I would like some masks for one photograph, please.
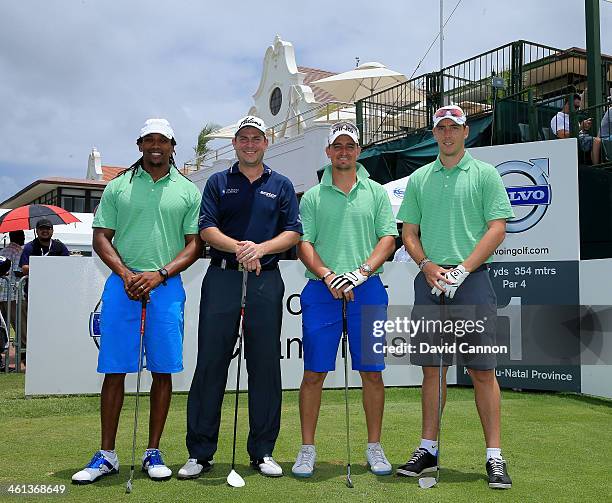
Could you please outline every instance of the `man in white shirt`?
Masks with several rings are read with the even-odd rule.
[[[580,131],[578,138],[578,143],[581,150],[586,152],[590,151],[591,155],[592,165],[600,164],[601,139],[598,137],[594,137],[586,132],[592,127],[592,119],[588,118],[579,122]],[[569,110],[570,107],[568,98],[566,98],[562,110],[557,113],[551,120],[550,125],[552,132],[559,138],[567,138],[571,137],[571,132]],[[575,112],[581,108],[581,98],[579,94],[573,94]]]

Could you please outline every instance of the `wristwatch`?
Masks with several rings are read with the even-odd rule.
[[[162,268],[157,271],[162,277],[162,283],[165,287],[167,285],[166,281],[168,277],[168,271],[164,268]]]
[[[372,267],[367,263],[364,263],[358,267],[363,272],[365,276],[369,276],[373,271]]]

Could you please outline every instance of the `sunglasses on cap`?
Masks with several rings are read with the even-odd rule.
[[[462,110],[458,108],[441,108],[436,111],[436,112],[434,116],[436,118],[440,118],[444,117],[451,116],[458,118],[464,117],[464,114]]]

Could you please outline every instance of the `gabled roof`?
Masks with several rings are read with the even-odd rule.
[[[338,101],[335,97],[326,91],[319,87],[311,84],[311,82],[338,74],[337,73],[324,70],[301,66],[296,67],[299,72],[304,74],[304,85],[308,85],[312,90],[316,100],[319,103],[326,103],[332,101]]]
[[[111,180],[117,176],[120,173],[126,169],[125,167],[105,166],[104,165],[100,168],[102,168],[102,181],[107,182]]]

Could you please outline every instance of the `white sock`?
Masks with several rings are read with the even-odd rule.
[[[302,444],[302,448],[309,447],[311,447],[316,450],[315,447],[315,445],[313,444]]]
[[[491,458],[502,459],[501,448],[487,448],[486,451],[486,461],[487,461]]]
[[[437,455],[438,448],[437,441],[438,440],[434,440],[422,439],[421,440],[420,448],[424,448],[425,449],[431,454],[435,456]]]
[[[380,442],[368,442],[367,444],[367,448],[370,449],[372,449],[376,447],[380,447]]]
[[[107,458],[111,460],[113,460],[116,458],[116,454],[115,450],[100,450],[101,453]]]

